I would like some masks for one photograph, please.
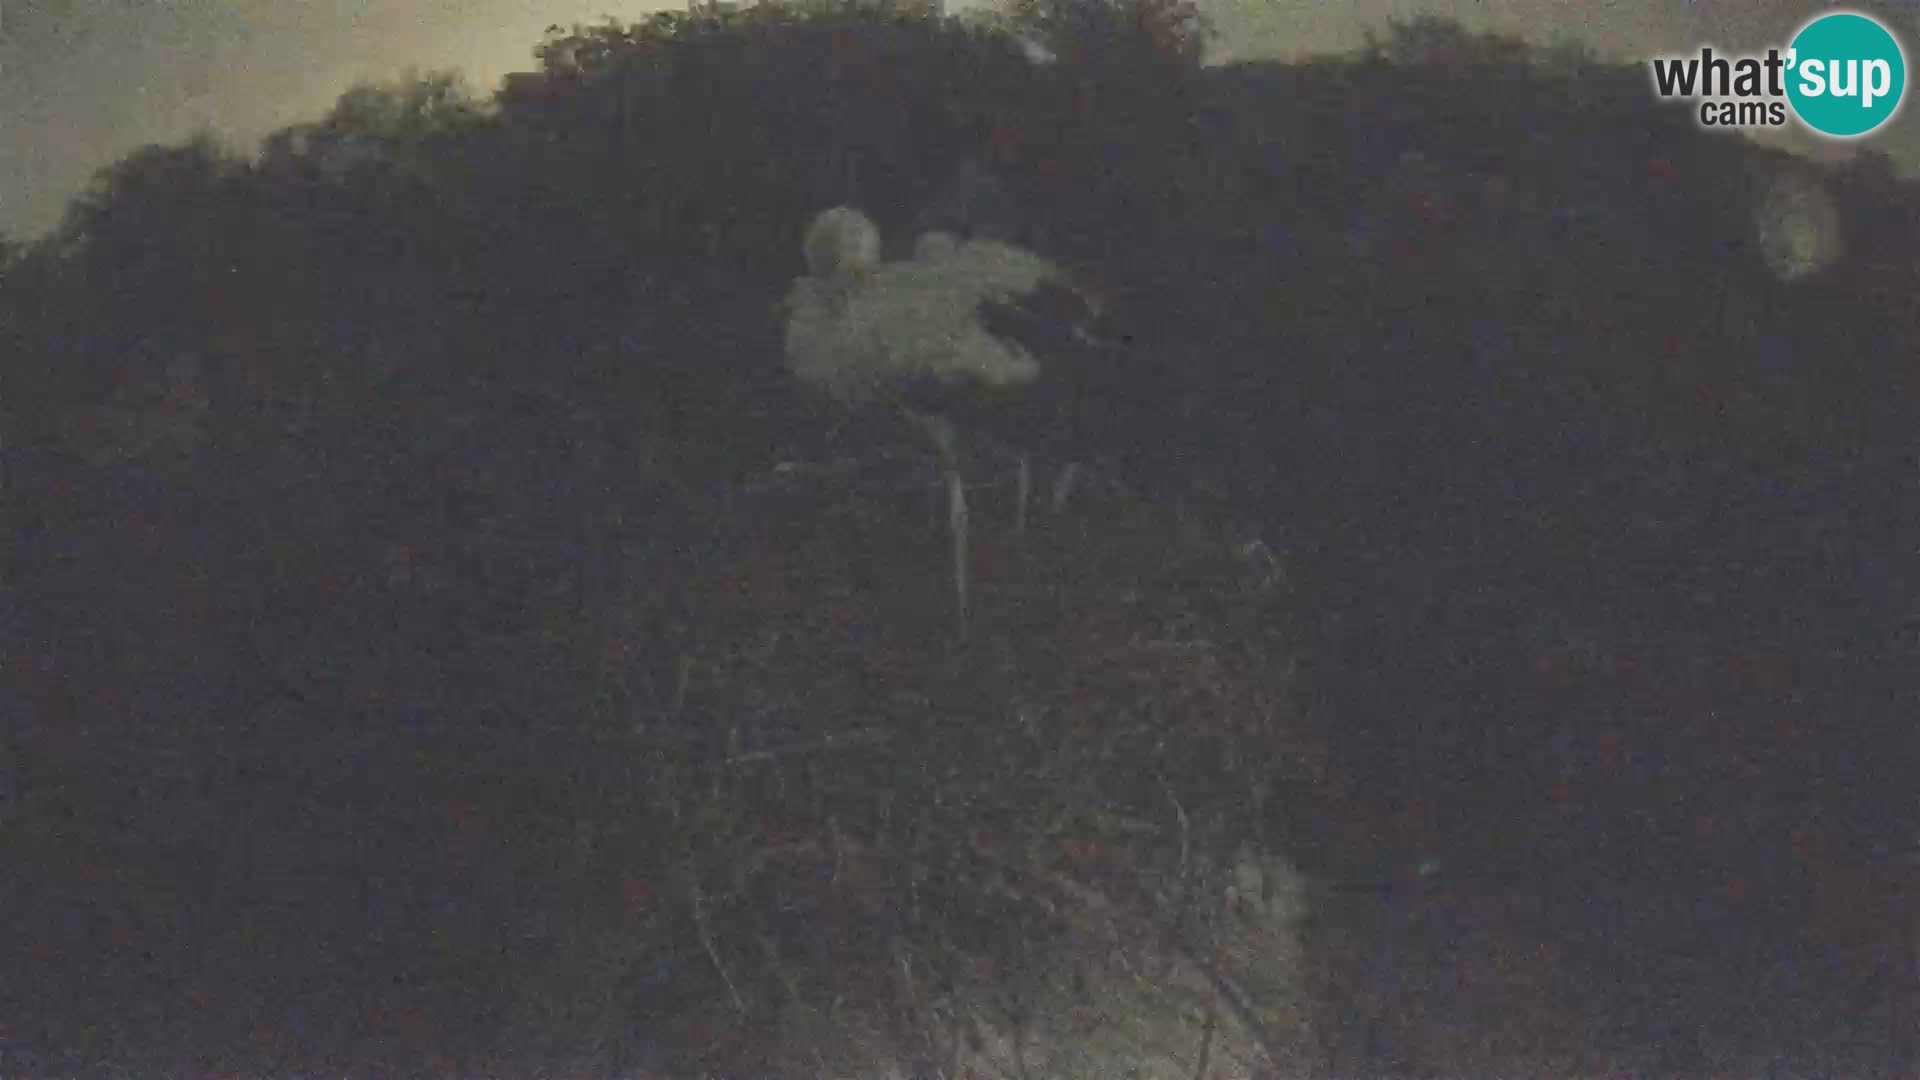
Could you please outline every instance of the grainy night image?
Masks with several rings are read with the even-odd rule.
[[[1824,9],[1812,4],[1170,0],[805,0],[608,14],[569,3],[0,3],[0,1077],[593,1077],[724,1080],[1903,1077],[1920,1063],[1920,126],[1909,109],[1857,138],[1823,137],[1805,101],[1686,102],[1658,92],[1655,58],[1768,55]],[[1913,50],[1913,5],[1851,7]]]

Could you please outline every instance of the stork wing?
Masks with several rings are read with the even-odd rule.
[[[1031,292],[1046,282],[1065,282],[1066,274],[1058,265],[1027,249],[991,240],[970,240],[934,253],[929,261],[938,266],[943,277],[982,297],[1009,297]]]

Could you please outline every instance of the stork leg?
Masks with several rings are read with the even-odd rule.
[[[1063,510],[1066,502],[1070,496],[1077,480],[1080,467],[1079,462],[1071,462],[1064,466],[1057,477],[1052,489],[1050,511],[1057,514]]]
[[[969,619],[968,511],[961,472],[957,465],[949,463],[945,477],[948,490],[949,520],[953,558],[953,577],[956,599],[956,613],[959,635],[964,638],[967,634]]]
[[[1028,505],[1031,500],[1032,482],[1031,456],[1024,452],[1017,455],[1017,502],[1015,528],[1016,535],[1024,535],[1027,527]]]

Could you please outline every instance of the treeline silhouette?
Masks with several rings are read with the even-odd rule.
[[[48,991],[21,1024],[48,1069],[127,1059],[156,1030],[162,1058],[244,1035],[183,1005],[129,1011],[163,984],[205,996],[239,970],[333,973],[258,989],[308,1003],[279,1051],[312,1062],[362,1038],[340,986],[389,962],[432,993],[433,1037],[380,1046],[492,1056],[512,968],[477,956],[498,911],[563,900],[521,859],[517,879],[481,854],[487,843],[561,849],[581,822],[644,840],[591,875],[670,880],[716,823],[662,817],[664,769],[622,760],[611,739],[644,728],[663,762],[737,761],[756,640],[809,632],[835,646],[783,675],[821,681],[817,733],[904,706],[861,697],[852,675],[927,688],[919,709],[945,718],[929,752],[963,754],[967,726],[1019,696],[1024,676],[947,655],[936,580],[916,610],[858,598],[901,559],[869,536],[830,486],[795,496],[778,465],[827,455],[827,418],[781,370],[778,298],[800,269],[799,233],[823,207],[858,204],[903,248],[911,221],[970,163],[1007,187],[1027,243],[1094,282],[1129,340],[1137,401],[1098,464],[1165,522],[1230,523],[1284,556],[1289,590],[1228,618],[1248,668],[1297,666],[1300,730],[1265,748],[1326,739],[1335,765],[1303,810],[1413,823],[1378,847],[1455,846],[1513,877],[1606,871],[1682,880],[1739,865],[1771,903],[1792,892],[1796,851],[1859,861],[1912,842],[1916,538],[1914,373],[1920,189],[1874,150],[1827,168],[1713,133],[1653,99],[1644,70],[1425,21],[1394,25],[1354,56],[1204,68],[1200,19],[1174,0],[1024,0],[994,25],[869,4],[764,5],[549,32],[533,71],[478,99],[447,73],[347,91],[327,115],[237,155],[208,138],[140,149],[99,173],[50,236],[0,251],[0,438],[5,445],[7,713],[23,850],[24,957]],[[1753,223],[1769,178],[1814,177],[1835,203],[1844,254],[1813,274],[1786,281],[1761,257]],[[699,950],[626,972],[627,998],[678,1016],[721,992]],[[1143,744],[1198,807],[1223,766],[1167,729]],[[707,1014],[654,1029],[659,1068],[720,1068]],[[830,810],[757,788],[713,800],[741,817],[824,822]],[[1007,650],[1068,665],[1049,630],[1012,625]],[[831,634],[813,611],[883,607],[889,618]],[[870,789],[912,788],[905,766],[863,757]],[[1625,813],[1550,814],[1567,785]],[[367,954],[368,927],[410,927],[406,945]],[[1216,610],[1204,581],[1176,585],[1194,610]],[[846,577],[855,600],[808,588]]]

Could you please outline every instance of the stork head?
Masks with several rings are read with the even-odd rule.
[[[824,211],[814,219],[805,232],[803,250],[810,273],[817,278],[830,279],[861,273],[875,265],[880,258],[880,233],[873,221],[857,209],[843,206]]]

